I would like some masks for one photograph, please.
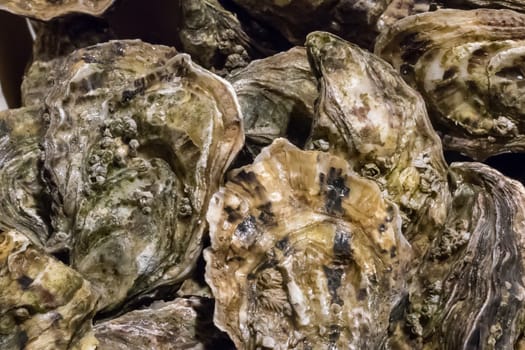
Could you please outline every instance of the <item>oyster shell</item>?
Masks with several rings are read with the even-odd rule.
[[[138,42],[111,42],[75,52],[69,57],[58,82],[45,100],[50,112],[50,121],[43,145],[45,174],[53,197],[53,221],[55,230],[52,243],[72,249],[72,266],[80,272],[101,292],[99,308],[107,310],[161,285],[179,283],[190,274],[200,253],[202,236],[206,226],[204,218],[209,199],[217,188],[225,170],[242,145],[244,138],[239,107],[231,85],[191,62],[189,56],[184,54],[174,56],[174,51],[164,47],[153,46]]]
[[[33,61],[25,73],[21,88],[22,105],[27,106],[41,104],[54,83],[67,55],[77,49],[82,48],[115,39],[115,35],[104,20],[84,15],[74,15],[46,22],[30,21],[36,33],[36,37],[33,44]]]
[[[247,153],[252,159],[260,152],[261,148],[270,144],[275,138],[287,136],[289,140],[302,147],[306,140],[310,131],[310,126],[314,116],[314,103],[317,96],[317,83],[312,73],[303,47],[295,47],[285,52],[263,59],[251,62],[249,66],[233,74],[228,78],[236,92],[243,115],[246,140],[245,148]]]
[[[48,211],[45,207],[45,198],[44,185],[39,176],[39,166],[40,152],[38,144],[42,141],[44,132],[43,121],[41,116],[42,110],[38,107],[1,111],[0,116],[0,213],[0,231],[13,229],[25,235],[36,245],[44,245],[50,233],[47,220]]]
[[[242,27],[240,22],[234,14],[224,9],[217,0],[180,0],[180,29],[178,33],[184,52],[189,53],[196,62],[209,69],[214,68],[223,73],[246,66],[258,52],[257,47]]]
[[[377,34],[376,23],[379,17],[387,7],[391,0],[368,0],[356,1],[336,0],[289,0],[285,1],[265,0],[232,0],[254,17],[275,27],[292,43],[298,45],[303,44],[306,35],[315,30],[325,30],[336,33],[363,46],[370,47]]]
[[[525,10],[525,3],[521,0],[441,0],[446,6],[451,7],[456,7],[463,8],[467,7],[472,8],[496,8],[494,9],[502,8],[507,9],[524,12]]]
[[[191,298],[179,298],[169,302],[156,302],[147,309],[133,311],[114,319],[99,323],[94,327],[95,335],[99,343],[96,350],[139,350],[198,349],[234,349],[227,336],[217,329],[213,324],[211,315],[213,314],[213,300],[205,298],[189,297]]]
[[[31,243],[24,235],[14,231],[0,232],[0,345],[2,349],[52,350],[69,349],[71,344],[79,342],[86,344],[93,343],[88,334],[91,326],[91,318],[94,314],[97,297],[91,289],[90,285],[80,274],[36,248]]]
[[[446,148],[458,151],[479,160],[504,152],[525,150],[525,106],[522,102],[522,81],[525,75],[525,15],[507,10],[442,10],[406,18],[400,21],[378,38],[375,52],[387,60],[402,74],[404,79],[423,94],[435,125],[443,134],[443,143]]]
[[[377,27],[380,32],[385,30],[391,26],[397,21],[403,18],[420,13],[436,10],[438,6],[435,1],[427,0],[392,0],[388,6],[385,10],[381,15],[377,23]]]
[[[62,0],[58,1],[52,0],[0,0],[0,10],[4,10],[15,14],[34,18],[45,21],[71,13],[84,13],[96,16],[103,14],[112,4],[115,0],[90,0],[86,1],[74,0]]]
[[[398,312],[399,322],[393,322],[392,329],[396,329],[389,341],[389,348],[448,349],[514,349],[523,331],[523,314],[525,299],[525,286],[523,281],[525,240],[523,234],[525,230],[525,188],[518,182],[510,179],[488,166],[478,163],[453,163],[450,168],[450,187],[453,197],[444,229],[431,243],[428,254],[419,269],[417,277],[411,285],[410,297],[407,301],[407,305]]]
[[[414,245],[416,236],[423,239],[444,222],[449,196],[446,183],[446,165],[444,161],[440,141],[432,128],[422,99],[386,62],[374,55],[329,33],[316,32],[309,35],[306,42],[309,58],[314,71],[320,82],[320,96],[316,106],[316,114],[309,146],[330,151],[348,160],[356,172],[377,182],[391,200],[398,204],[403,215],[404,234]]]
[[[256,158],[253,164],[231,172],[227,183],[212,199],[207,216],[210,226],[211,247],[203,252],[207,262],[206,279],[216,299],[215,324],[228,333],[238,348],[307,349],[357,348],[375,348],[386,335],[390,310],[403,293],[406,264],[411,258],[411,249],[401,233],[400,227],[401,221],[396,207],[384,199],[377,185],[353,172],[347,162],[340,158],[327,153],[300,150],[284,139],[277,139]]]

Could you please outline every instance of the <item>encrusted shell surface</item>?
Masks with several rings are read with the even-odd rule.
[[[227,183],[212,199],[207,216],[210,226],[211,248],[205,249],[206,277],[216,299],[215,324],[227,332],[239,349],[319,349],[375,347],[386,336],[390,311],[401,297],[405,283],[404,275],[407,263],[411,258],[411,249],[400,231],[401,220],[396,207],[384,199],[377,185],[353,172],[347,162],[340,158],[323,152],[300,150],[284,139],[277,139],[256,158],[253,164],[231,172]]]
[[[233,350],[233,347],[227,336],[215,327],[212,320],[213,308],[213,299],[190,297],[188,298],[179,298],[169,302],[157,302],[146,309],[133,311],[117,318],[99,323],[94,327],[94,334],[98,341],[97,350],[152,350],[201,349],[214,349]]]
[[[231,85],[191,62],[187,54],[176,55],[172,49],[132,42],[112,42],[77,51],[68,57],[59,81],[46,99],[50,122],[43,142],[45,175],[53,198],[53,222],[55,230],[51,244],[71,248],[71,265],[84,275],[101,293],[100,309],[108,309],[161,285],[181,282],[191,272],[200,253],[202,235],[206,226],[204,217],[209,199],[218,187],[225,169],[242,146],[243,138],[241,114]]]
[[[307,139],[314,116],[314,104],[318,94],[316,80],[311,71],[304,47],[295,47],[287,51],[264,59],[253,61],[245,68],[228,77],[237,95],[244,119],[244,124],[246,139],[245,150],[252,159],[260,152],[261,148],[268,145],[275,139],[279,137],[286,137],[294,143],[302,147]]]
[[[239,5],[256,18],[277,28],[293,44],[302,45],[307,34],[315,30],[325,30],[336,33],[367,47],[371,46],[377,34],[376,23],[379,17],[387,7],[391,0],[364,0],[360,1],[332,0],[233,0]]]
[[[115,0],[63,0],[57,1],[51,0],[0,0],[0,10],[4,10],[15,14],[34,18],[45,21],[71,13],[84,13],[96,16],[103,14],[112,4]]]
[[[7,350],[23,349],[32,350],[55,350],[70,349],[71,344],[94,344],[89,333],[97,299],[97,295],[93,292],[89,283],[77,272],[38,249],[22,234],[13,230],[0,233],[0,348]]]
[[[320,84],[320,95],[316,107],[316,118],[313,125],[310,147],[330,151],[348,160],[356,172],[377,182],[388,197],[399,206],[403,215],[403,231],[412,242],[416,234],[421,238],[443,223],[445,218],[448,195],[446,183],[446,168],[439,139],[432,128],[421,96],[406,84],[390,65],[378,57],[329,33],[316,32],[309,35],[306,44],[310,61]]]
[[[442,10],[409,17],[398,22],[378,38],[375,52],[391,63],[401,74],[405,80],[423,94],[435,125],[442,132],[444,146],[449,149],[459,151],[475,159],[484,159],[492,155],[512,151],[525,151],[525,106],[522,99],[525,74],[525,15],[508,10],[484,10],[467,11],[459,10]]]
[[[525,189],[521,183],[510,179],[485,164],[473,163],[453,163],[450,168],[449,183],[453,199],[448,209],[448,216],[443,228],[431,243],[427,254],[410,286],[410,297],[401,305],[391,325],[392,332],[386,348],[418,349],[522,349],[516,344],[523,335],[523,324],[525,296],[525,285],[523,281],[525,244]]]
[[[184,52],[190,54],[195,61],[207,69],[214,69],[218,72],[225,73],[234,69],[246,66],[258,52],[257,46],[243,29],[241,24],[234,14],[224,9],[217,0],[180,0],[179,29],[178,35]]]
[[[24,234],[36,245],[44,245],[48,238],[50,229],[46,218],[48,214],[45,201],[44,186],[39,173],[40,169],[39,164],[40,154],[39,145],[45,132],[42,117],[42,108],[38,107],[15,109],[0,112],[0,231],[6,231],[12,229]]]

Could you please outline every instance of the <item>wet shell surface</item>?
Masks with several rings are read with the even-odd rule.
[[[392,64],[409,84],[420,91],[424,97],[436,128],[442,133],[444,146],[448,149],[457,151],[479,160],[501,153],[525,150],[525,106],[522,101],[525,72],[525,15],[508,10],[459,10],[444,10],[408,17],[398,22],[380,36],[374,51]]]
[[[267,348],[276,349],[325,349],[349,347],[362,348],[365,344],[374,348],[387,334],[389,312],[402,295],[405,286],[404,273],[412,251],[400,230],[401,220],[396,207],[384,199],[377,185],[353,172],[348,163],[341,158],[317,151],[301,151],[284,139],[277,139],[256,158],[253,164],[234,171],[226,184],[212,199],[207,216],[210,226],[211,247],[205,251],[207,281],[216,299],[215,324],[229,334],[239,349]]]

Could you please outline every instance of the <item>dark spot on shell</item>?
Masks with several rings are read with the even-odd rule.
[[[25,275],[23,275],[17,279],[17,281],[23,290],[27,290],[34,280],[31,278]]]
[[[337,290],[341,285],[341,281],[344,271],[342,268],[331,268],[323,265],[323,269],[328,283],[328,289],[333,303],[340,305],[343,305],[343,300],[338,296]]]
[[[272,209],[272,202],[268,202],[264,204],[257,207],[257,208],[260,212],[258,219],[265,225],[272,226],[276,224],[274,212],[273,214]]]
[[[27,334],[26,331],[22,331],[18,333],[17,337],[18,339],[19,349],[25,349],[27,343],[29,339]]]
[[[454,66],[446,70],[443,75],[443,80],[445,80],[451,78],[458,72],[458,68]]]
[[[82,60],[87,63],[96,63],[97,61],[96,57],[88,53],[86,53],[82,56]]]
[[[380,224],[378,228],[378,230],[380,233],[384,233],[385,232],[387,228],[385,224]]]
[[[351,234],[347,233],[348,232],[338,230],[335,234],[334,241],[333,250],[335,258],[338,262],[345,263],[349,263],[352,259],[352,251],[350,243],[351,239]]]
[[[418,40],[419,33],[411,33],[403,38],[399,45],[403,48],[402,60],[410,64],[415,64],[423,53],[425,52],[427,47],[431,42],[428,40]]]
[[[227,217],[227,221],[231,223],[235,222],[243,218],[242,217],[236,210],[229,206],[226,206],[224,210],[225,210],[228,216]]]
[[[282,238],[284,239],[279,240],[276,244],[276,246],[279,250],[284,251],[288,249],[289,247],[289,238],[287,237]]]
[[[330,328],[329,335],[329,339],[330,343],[335,343],[339,340],[340,336],[340,327],[337,325],[331,325]]]
[[[324,193],[325,195],[325,207],[326,211],[330,214],[343,214],[342,199],[348,196],[350,192],[350,188],[345,185],[346,179],[342,175],[342,169],[336,169],[331,167],[328,174],[326,178],[326,184]],[[324,177],[320,177],[320,181],[322,185],[324,181]]]
[[[357,294],[357,298],[360,302],[361,301],[365,300],[368,294],[366,289],[364,288],[360,288]]]
[[[392,248],[391,246],[390,253],[390,257],[392,258],[396,257],[397,253],[397,250],[395,246],[393,246]]]
[[[236,179],[250,183],[258,182],[255,173],[252,171],[246,172],[245,170],[241,170],[235,177]]]
[[[235,231],[235,236],[244,243],[249,246],[254,243],[257,237],[258,231],[256,225],[256,220],[254,216],[250,215],[240,223],[237,227]]]

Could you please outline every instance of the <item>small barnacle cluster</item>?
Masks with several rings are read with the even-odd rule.
[[[0,9],[30,18],[35,32],[32,62],[28,65],[21,88],[22,106],[0,112],[0,348],[8,350],[249,349],[519,349],[525,347],[525,187],[485,163],[447,162],[442,148],[479,160],[503,153],[524,151],[525,120],[521,94],[525,72],[525,6],[521,1],[307,0],[176,0],[165,12],[171,22],[170,46],[128,38],[111,19],[133,3],[93,0],[34,1],[0,0]]]

